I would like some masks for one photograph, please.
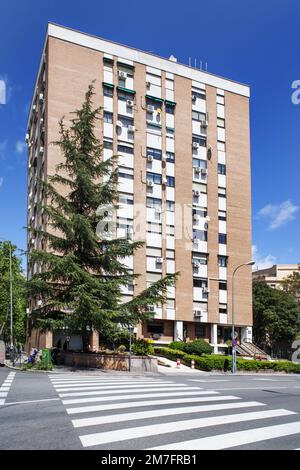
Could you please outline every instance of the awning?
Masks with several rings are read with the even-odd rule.
[[[102,85],[108,87],[108,88],[112,88],[113,90],[114,86],[114,85],[109,83],[103,82]]]
[[[167,100],[165,100],[165,104],[171,106],[175,107],[176,106],[176,102],[171,101]]]
[[[149,99],[150,99],[157,102],[162,103],[163,103],[163,99],[149,95],[146,95],[146,98]]]
[[[122,91],[130,94],[134,94],[137,92],[133,90],[132,90],[119,86],[117,86],[117,90],[120,91]]]

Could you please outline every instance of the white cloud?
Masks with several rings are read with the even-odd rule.
[[[2,187],[4,179],[2,178],[4,177],[0,177],[0,189]]]
[[[261,217],[266,218],[270,220],[268,229],[272,230],[276,229],[295,219],[296,218],[296,214],[299,210],[299,206],[295,205],[289,200],[277,205],[272,204],[268,204],[261,209],[258,213],[258,216]]]
[[[19,141],[16,142],[16,150],[18,154],[23,154],[24,150],[25,150],[26,146],[25,142],[19,140]]]
[[[255,262],[255,264],[253,268],[254,271],[258,269],[264,269],[268,268],[272,266],[276,263],[276,257],[270,254],[269,254],[265,256],[261,254],[258,250],[257,245],[252,245],[252,258]]]

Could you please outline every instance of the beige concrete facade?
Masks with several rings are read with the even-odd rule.
[[[251,215],[249,105],[248,87],[198,71],[199,77],[194,69],[162,58],[158,69],[156,56],[151,63],[151,54],[140,54],[140,62],[134,49],[122,47],[123,57],[115,43],[99,41],[90,42],[90,36],[74,33],[67,41],[62,37],[73,32],[60,27],[58,35],[49,29],[33,102],[37,104],[36,109],[31,109],[28,130],[28,220],[38,226],[46,222],[35,206],[44,198],[36,188],[36,175],[46,178],[55,172],[55,168],[62,158],[58,148],[51,143],[59,138],[58,122],[64,115],[67,123],[71,112],[80,106],[89,84],[94,81],[95,88],[94,105],[103,107],[103,122],[99,122],[97,134],[110,150],[104,155],[120,154],[120,194],[132,202],[132,211],[128,205],[127,227],[131,227],[134,239],[146,241],[145,245],[136,252],[131,265],[134,272],[140,275],[132,289],[124,293],[124,300],[140,292],[149,284],[167,273],[181,272],[175,289],[168,293],[167,305],[154,307],[154,319],[137,327],[137,336],[153,339],[163,344],[175,339],[202,337],[213,344],[216,350],[228,339],[232,311],[231,286],[232,272],[236,266],[251,260]],[[246,267],[239,271],[236,281],[235,310],[238,329],[241,339],[252,324],[251,269]],[[117,232],[120,237],[124,223],[124,214],[117,213]],[[28,239],[29,248],[42,247],[41,241]],[[38,271],[39,266],[29,266],[29,276]],[[225,243],[219,244],[220,229],[226,237]],[[35,333],[31,337],[31,346],[37,346],[37,337]],[[40,153],[42,128],[45,149]],[[200,214],[196,224],[192,212]],[[200,262],[200,268],[195,269],[195,260]],[[194,248],[199,236],[200,248]],[[158,215],[152,208],[160,206]],[[148,181],[152,178],[154,182],[150,187]],[[95,334],[93,344],[98,341]],[[199,148],[192,142],[199,142]]]
[[[289,276],[290,276],[294,273],[299,272],[300,268],[300,263],[296,264],[276,264],[269,268],[261,269],[252,272],[253,280],[266,282],[270,287],[274,288],[281,289],[283,281]]]

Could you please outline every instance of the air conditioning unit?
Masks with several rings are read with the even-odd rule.
[[[198,317],[196,318],[202,317],[203,313],[202,315],[202,310],[199,310],[195,309],[194,311],[193,309],[194,315],[194,317]]]
[[[197,142],[193,142],[192,145],[193,148],[195,149],[199,148],[199,143]]]
[[[154,111],[154,106],[152,105],[147,105],[147,112],[153,113]]]
[[[40,147],[39,152],[40,155],[42,156],[44,153],[44,147]]]
[[[129,125],[128,128],[128,132],[134,132],[135,130],[135,126]]]
[[[157,265],[158,264],[162,264],[163,262],[163,258],[161,257],[157,257],[156,260]]]
[[[147,185],[148,187],[152,187],[154,184],[155,183],[151,180],[147,180]]]
[[[151,155],[147,155],[147,160],[148,162],[152,162],[153,160],[153,156]]]
[[[210,293],[209,292],[209,288],[208,287],[204,287],[203,289],[203,293],[206,294]]]
[[[132,100],[127,100],[126,102],[128,107],[133,107],[133,103],[134,104]]]
[[[193,190],[193,195],[197,197],[200,195],[200,191],[198,190]]]
[[[122,71],[119,71],[118,74],[119,78],[124,79],[128,78],[127,77],[127,73]]]
[[[208,125],[208,121],[206,120],[202,120],[201,119],[200,124],[202,127],[207,127]]]
[[[118,127],[122,127],[122,121],[118,120],[116,123],[117,128]]]
[[[198,174],[199,174],[201,170],[200,167],[193,167],[195,173]]]
[[[208,172],[207,168],[201,168],[201,174],[206,174],[206,176]]]
[[[193,266],[196,268],[197,268],[201,265],[200,264],[199,260],[194,259],[192,262]]]
[[[35,104],[32,106],[32,110],[35,112],[37,108]]]
[[[28,143],[29,143],[29,139],[30,137],[28,132],[25,137],[25,142]]]
[[[194,103],[197,99],[197,95],[193,94],[192,95],[192,100]]]
[[[146,87],[149,88],[150,88],[151,84],[151,82],[147,81],[146,83]]]
[[[39,101],[42,102],[44,101],[44,95],[45,94],[41,93],[39,95]]]

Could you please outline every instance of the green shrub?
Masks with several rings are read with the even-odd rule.
[[[182,341],[174,341],[172,342],[168,345],[168,349],[169,348],[177,350],[184,350],[185,345],[186,343]]]
[[[183,359],[186,354],[184,351],[171,349],[172,348],[162,347],[154,347],[154,351],[157,356],[160,356],[168,358],[168,359],[176,361],[178,359]]]
[[[132,353],[136,355],[149,355],[153,354],[154,350],[153,346],[147,341],[143,339],[138,339],[140,340],[136,340],[132,345]]]
[[[211,354],[213,350],[212,346],[208,343],[202,339],[199,339],[194,341],[185,343],[184,344],[183,350],[188,354],[194,354],[200,356],[204,354]]]
[[[121,345],[117,348],[116,352],[119,354],[124,354],[126,350],[126,346],[125,345]]]

